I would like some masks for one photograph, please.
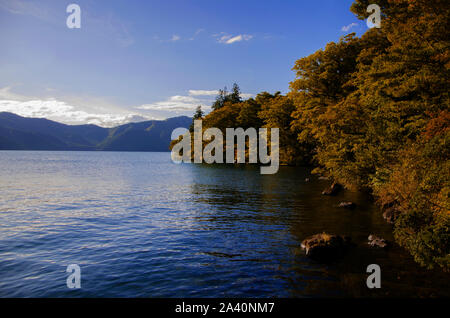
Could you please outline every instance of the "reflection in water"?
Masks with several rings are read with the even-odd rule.
[[[247,166],[172,164],[169,153],[44,152],[0,152],[0,296],[72,297],[76,296],[153,297],[209,297],[214,296],[281,297],[302,296],[448,295],[448,275],[421,270],[403,250],[395,246],[389,251],[368,249],[367,236],[373,232],[392,241],[391,230],[365,195],[346,191],[336,197],[324,197],[320,193],[328,183],[310,176],[308,169],[281,167],[277,175],[260,175],[258,167]],[[298,246],[305,237],[322,231],[350,235],[358,246],[341,262],[325,266],[306,259]],[[382,290],[370,291],[365,287],[366,267],[372,263],[380,264],[382,269]],[[74,263],[82,267],[82,289],[67,290],[65,267]],[[336,207],[342,201],[353,201],[359,206],[353,211]]]
[[[347,191],[336,197],[321,196],[321,191],[328,185],[328,181],[319,181],[310,176],[309,169],[303,168],[282,167],[276,176],[261,176],[256,167],[246,166],[202,166],[192,167],[193,179],[191,190],[195,198],[195,202],[208,204],[208,208],[197,217],[199,224],[214,225],[211,229],[215,231],[229,229],[232,233],[230,249],[241,253],[235,255],[234,261],[251,259],[260,262],[266,262],[266,267],[274,270],[273,276],[286,282],[285,288],[290,292],[289,296],[377,296],[448,295],[448,276],[442,273],[426,271],[419,268],[403,250],[396,246],[387,251],[370,249],[367,244],[368,234],[375,233],[393,242],[392,228],[382,218],[377,208],[372,204],[369,196],[362,193]],[[306,258],[299,247],[302,240],[311,235],[322,232],[335,233],[350,236],[357,245],[341,262],[327,266],[315,263]],[[365,285],[367,265],[374,263],[379,264],[383,267],[383,291],[369,291]],[[339,208],[338,204],[343,201],[350,201],[356,203],[358,209],[350,210]],[[258,244],[262,232],[267,236],[263,244]],[[316,181],[306,182],[306,178]]]

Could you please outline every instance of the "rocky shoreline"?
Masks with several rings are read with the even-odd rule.
[[[322,233],[318,233],[304,239],[301,244],[301,248],[305,251],[306,256],[316,261],[323,263],[328,263],[336,261],[340,259],[356,245],[349,236],[334,234],[324,232]],[[369,234],[367,244],[371,247],[381,249],[385,249],[390,247],[391,243],[383,238],[373,234]],[[322,191],[322,195],[334,196],[344,190],[344,186],[334,181],[331,185]],[[383,214],[383,218],[390,224],[394,223],[398,214],[392,206],[386,208]],[[339,203],[338,207],[346,209],[356,209],[356,204],[352,202],[344,202]],[[329,180],[325,177],[319,177],[319,180]],[[310,182],[309,177],[304,182]]]

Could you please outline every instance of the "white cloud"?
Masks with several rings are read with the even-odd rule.
[[[240,94],[243,99],[248,99],[254,97],[254,94],[244,93],[242,93]]]
[[[29,1],[17,0],[0,0],[0,9],[7,11],[12,14],[25,15],[29,15],[46,21],[49,17],[49,13],[37,3]]]
[[[160,36],[156,35],[153,36],[153,40],[155,40],[161,43],[174,42],[180,41],[182,39],[181,36],[177,35],[178,34],[174,34],[168,39],[162,39]]]
[[[189,95],[192,96],[217,96],[219,93],[219,91],[217,90],[189,90]],[[247,99],[255,96],[253,95],[255,94],[245,93],[241,93],[240,95],[243,99]]]
[[[248,41],[252,39],[253,37],[253,35],[244,34],[240,34],[235,36],[229,34],[223,33],[219,33],[221,34],[216,34],[214,35],[219,43],[226,44],[230,44],[243,41]]]
[[[205,31],[205,29],[198,29],[190,39],[189,39],[190,41],[195,40],[196,37],[201,33]]]
[[[11,91],[10,87],[0,88],[0,112],[11,112],[26,117],[44,118],[68,124],[93,124],[105,127],[111,127],[124,124],[131,122],[137,122],[154,119],[162,119],[182,115],[191,116],[197,106],[201,105],[203,109],[207,114],[211,109],[211,105],[218,90],[189,90],[187,95],[178,95],[172,96],[164,100],[145,104],[135,107],[133,111],[117,107],[101,98],[83,97],[33,97],[21,95]],[[242,93],[241,95],[244,99],[252,97],[254,95]],[[48,90],[52,94],[57,93],[53,90]]]
[[[220,92],[217,90],[189,90],[189,95],[192,96],[214,96],[218,94]]]
[[[210,111],[210,108],[215,96],[218,94],[218,90],[188,90],[188,96],[177,95],[169,97],[166,100],[153,103],[146,104],[136,107],[136,109],[144,110],[149,111],[169,111],[174,112],[178,114],[192,115],[192,113],[199,105],[202,106],[203,110],[207,112]],[[247,99],[254,96],[254,94],[242,93],[241,94],[242,99]]]
[[[6,86],[8,87],[0,88],[0,100],[5,99],[18,100],[23,101],[27,99],[26,97],[15,93],[11,92],[11,88],[10,86]]]
[[[93,124],[105,127],[111,127],[131,122],[137,122],[154,119],[137,113],[123,112],[100,112],[83,110],[79,107],[64,101],[53,98],[43,99],[28,97],[10,92],[10,87],[0,88],[0,112],[11,112],[24,117],[44,118],[68,124]]]
[[[191,111],[195,110],[198,105],[204,104],[204,101],[198,99],[191,96],[183,96],[177,95],[175,96],[170,96],[167,100],[143,105],[136,107],[137,109],[146,110],[162,110],[169,111],[167,110],[176,111]]]
[[[341,31],[347,32],[351,29],[356,26],[358,26],[358,24],[356,23],[352,23],[346,26],[343,26],[341,29]]]

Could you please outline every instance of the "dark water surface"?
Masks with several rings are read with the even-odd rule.
[[[370,249],[367,245],[367,235],[374,233],[392,241],[391,227],[385,223],[377,209],[364,194],[346,191],[335,197],[324,197],[320,193],[329,183],[310,176],[309,169],[282,167],[277,175],[261,176],[257,167],[209,166],[171,163],[170,153],[66,152],[4,152],[0,153],[0,297],[219,297],[223,296],[234,297],[410,296],[448,296],[449,275],[420,269],[405,251],[396,246],[387,251]],[[298,246],[305,237],[323,231],[351,236],[358,245],[342,261],[324,266],[306,258]],[[375,291],[366,288],[366,267],[374,262],[382,268],[382,289]],[[81,268],[81,290],[71,290],[66,287],[66,266],[77,263]],[[343,200],[355,202],[358,206],[354,211],[336,207]]]

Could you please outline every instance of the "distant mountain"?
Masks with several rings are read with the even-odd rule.
[[[171,118],[164,120],[154,120],[136,123],[131,123],[112,128],[104,128],[94,125],[68,125],[41,118],[25,118],[12,113],[0,112],[0,150],[92,150],[115,151],[169,151],[170,138],[173,130],[179,127],[189,128],[192,119],[185,116]]]

